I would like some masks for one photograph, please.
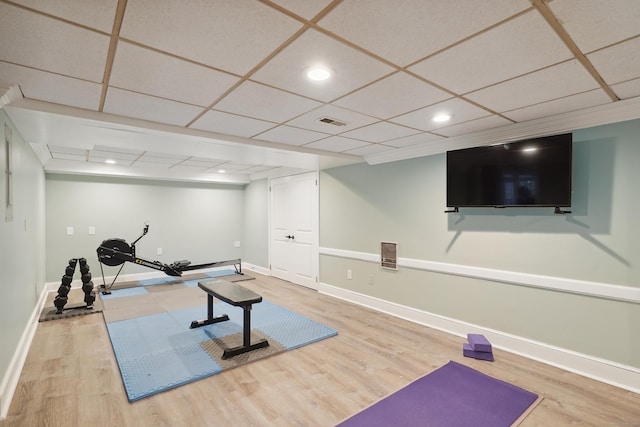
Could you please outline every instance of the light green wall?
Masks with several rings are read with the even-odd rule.
[[[640,147],[640,120],[574,131],[574,174],[573,215],[555,216],[550,208],[462,209],[460,215],[445,214],[446,170],[444,154],[374,166],[361,164],[328,170],[321,173],[320,198],[320,247],[378,254],[380,241],[397,242],[399,257],[636,287],[640,286],[640,227],[637,220]],[[320,261],[320,280],[325,283],[430,312],[640,368],[640,341],[633,331],[640,322],[640,305],[444,274],[402,268],[396,272],[382,270],[374,263],[322,255]],[[353,280],[347,280],[346,269],[353,270]],[[374,285],[369,285],[369,275],[374,276]]]
[[[244,239],[243,260],[251,264],[264,268],[268,268],[268,179],[263,179],[252,182],[245,187],[244,198]]]
[[[45,197],[45,177],[41,164],[30,146],[26,144],[8,118],[4,111],[0,109],[0,272],[0,349],[0,382],[7,372],[8,367],[45,283],[45,255],[44,251],[45,221],[44,211]],[[5,222],[7,181],[5,170],[5,125],[11,129],[13,144],[13,221]]]
[[[47,259],[46,263],[47,281],[59,281],[70,258],[84,257],[88,260],[95,282],[100,274],[100,266],[97,260],[96,249],[103,240],[111,238],[123,238],[130,244],[141,234],[145,221],[150,225],[149,233],[136,244],[137,255],[144,258],[169,263],[186,258],[195,264],[242,258],[243,224],[239,219],[244,217],[244,186],[189,183],[64,175],[46,175],[46,220],[47,224],[46,247]],[[154,271],[128,262],[124,268],[122,274]],[[114,275],[117,267],[105,267],[105,275]],[[67,226],[74,228],[74,235],[66,235]],[[88,235],[89,227],[95,227],[96,235]],[[233,246],[236,241],[242,242],[240,247]],[[157,248],[162,248],[162,255],[157,255]]]

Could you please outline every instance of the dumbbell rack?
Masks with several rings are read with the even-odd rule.
[[[61,284],[58,290],[58,294],[54,300],[54,304],[57,309],[56,314],[61,314],[64,310],[83,309],[92,309],[96,296],[94,290],[94,285],[91,278],[90,268],[85,258],[71,258],[65,270],[65,273],[62,277]],[[85,295],[84,299],[85,305],[77,304],[65,307],[68,301],[68,294],[71,288],[71,284],[76,268],[77,263],[80,267],[82,285],[82,289]]]

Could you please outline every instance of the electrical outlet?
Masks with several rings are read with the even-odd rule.
[[[234,243],[234,247],[238,248],[239,246],[240,248],[240,241],[235,241]]]
[[[95,235],[96,231],[95,232],[95,227],[91,226],[89,228],[89,235]]]
[[[67,235],[73,235],[74,231],[73,227],[67,227],[66,232]]]
[[[373,274],[369,274],[369,285],[373,285],[374,283],[374,276]]]
[[[162,248],[157,248],[157,255],[162,255],[163,253],[163,252]]]
[[[347,278],[348,280],[352,280],[352,270],[348,269],[350,270],[347,270]]]

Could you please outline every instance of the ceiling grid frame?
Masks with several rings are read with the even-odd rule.
[[[578,11],[574,0],[491,0],[491,5],[471,6],[460,0],[435,6],[432,14],[420,0],[408,0],[400,7],[390,0],[363,1],[313,0],[301,7],[285,0],[240,0],[236,3],[220,3],[218,16],[204,16],[195,4],[182,4],[177,8],[162,7],[164,0],[157,4],[162,13],[186,11],[208,30],[199,35],[198,47],[225,40],[216,28],[215,19],[225,19],[225,12],[237,7],[248,13],[241,19],[246,28],[236,33],[230,41],[239,48],[273,31],[265,23],[287,21],[287,28],[298,28],[280,40],[261,56],[250,57],[251,67],[242,73],[235,72],[225,63],[194,59],[188,38],[178,32],[171,35],[179,41],[175,50],[120,33],[124,22],[129,16],[129,25],[148,25],[132,15],[146,0],[108,0],[100,4],[85,3],[80,7],[71,7],[73,0],[62,0],[56,8],[29,0],[0,0],[0,9],[8,18],[0,17],[0,37],[12,41],[0,49],[0,96],[10,100],[2,107],[38,154],[47,172],[117,175],[166,179],[244,183],[267,177],[363,162],[372,164],[434,154],[458,147],[486,144],[487,134],[498,140],[524,135],[524,128],[535,134],[602,122],[595,112],[611,121],[619,120],[612,112],[617,111],[626,119],[640,118],[632,111],[640,95],[640,59],[626,58],[618,63],[604,62],[618,46],[620,52],[629,51],[640,38],[640,29],[632,24],[640,19],[640,6],[635,0],[615,0],[606,8],[597,0],[584,0]],[[544,86],[527,89],[526,84],[561,63],[550,63],[510,75],[492,84],[460,93],[432,76],[411,70],[417,63],[444,55],[498,30],[535,10],[547,22],[550,32],[567,47],[583,71],[595,81],[593,87],[576,85],[574,90],[546,94]],[[219,94],[207,104],[197,104],[184,95],[179,101],[159,88],[153,93],[136,87],[119,87],[111,81],[120,43],[128,43],[159,57],[173,58],[178,67],[188,64],[233,77],[233,84],[217,89]],[[432,34],[428,20],[440,16],[454,16],[460,27],[479,16],[483,22],[425,55],[413,55],[414,60],[402,64],[360,41],[367,22],[379,20],[423,27],[419,34]],[[353,52],[352,63],[339,64],[334,78],[346,86],[334,97],[322,100],[299,91],[294,84],[270,79],[271,64],[297,45],[291,66],[300,69],[314,57],[314,46],[304,44],[310,30]],[[101,81],[70,75],[48,65],[67,60],[66,53],[83,58],[69,48],[59,51],[59,59],[39,50],[38,40],[43,37],[74,47],[74,40],[65,38],[85,31],[110,38]],[[233,99],[231,110],[219,110],[234,117],[233,124],[217,129],[215,120],[202,119],[248,83],[269,89],[264,93],[283,93],[291,112],[285,119],[270,122],[246,112],[253,99]],[[81,165],[63,158],[56,147],[88,149],[85,163],[92,159],[91,152],[137,147],[143,159],[184,152],[186,157],[165,169],[130,166]],[[346,105],[342,100],[370,99],[384,103],[386,93],[373,94],[401,73],[419,81],[422,86],[448,93],[449,99],[414,99],[411,93],[389,93],[401,107],[397,114],[381,117],[369,114],[365,104]],[[452,104],[451,99],[463,101],[473,114],[456,116],[445,126],[412,125],[406,118]],[[223,177],[215,173],[193,173],[168,171],[191,159],[211,158],[248,167]],[[343,129],[320,130],[317,124],[310,125],[309,118],[326,107],[341,108],[345,115],[358,114],[369,119],[352,123],[334,114],[333,118],[348,124]],[[479,100],[474,91],[515,87],[516,109],[505,111]],[[388,72],[375,75],[359,84],[344,80],[349,67],[363,65],[366,60],[390,68]],[[61,30],[73,27],[75,31],[38,34],[39,28],[30,28],[36,17],[60,24],[46,28]],[[355,27],[346,32],[326,24],[336,15],[346,23],[357,17],[363,28]],[[390,31],[385,40],[391,46],[406,50],[420,41],[399,39]],[[108,113],[103,110],[111,89],[130,94],[124,98],[113,98]],[[190,118],[175,126],[160,119],[168,114]],[[608,32],[600,43],[587,23],[596,21],[598,30]],[[95,15],[106,10],[115,11],[109,33],[104,16]],[[336,53],[329,48],[322,59],[330,67]],[[426,19],[425,23],[405,19],[415,12]],[[163,70],[144,70],[153,86],[155,74]],[[543,112],[548,104],[557,116],[544,117]],[[511,8],[508,14],[493,6],[503,3]],[[246,136],[242,123],[257,130]],[[270,99],[255,99],[267,108]],[[615,73],[615,67],[627,67],[624,73]],[[563,68],[568,72],[577,72],[574,66]],[[126,99],[134,102],[127,112]],[[198,87],[198,81],[182,83]],[[538,91],[531,97],[527,91]],[[213,10],[207,5],[200,10]]]

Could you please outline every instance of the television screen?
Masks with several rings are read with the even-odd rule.
[[[572,148],[572,133],[553,136],[447,152],[447,207],[491,207],[530,206],[563,207],[571,206]]]

